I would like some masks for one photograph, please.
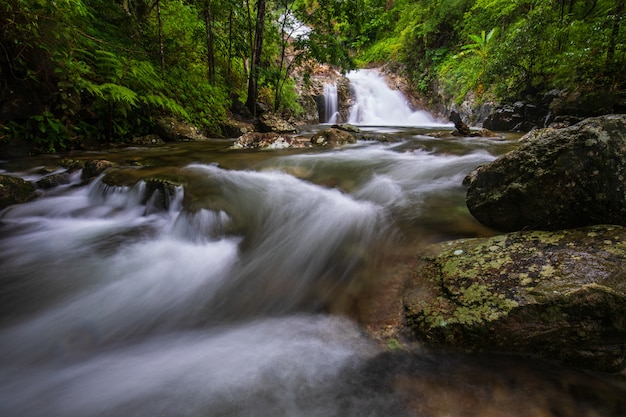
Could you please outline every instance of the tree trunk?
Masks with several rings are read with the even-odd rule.
[[[625,4],[625,0],[618,0],[614,10],[613,15],[613,23],[608,45],[607,50],[605,66],[605,71],[609,74],[616,69],[615,54],[616,45],[617,39],[619,35],[620,26],[620,22],[624,11]]]
[[[156,0],[156,5],[158,22],[158,26],[159,44],[160,50],[161,72],[163,76],[165,73],[165,59],[164,50],[163,31],[163,27],[161,13],[160,0]]]
[[[255,31],[254,41],[248,86],[248,95],[246,105],[253,115],[256,115],[256,103],[258,96],[258,80],[260,71],[263,43],[266,8],[266,0],[257,0],[257,11]]]
[[[211,11],[211,0],[205,0],[204,5],[204,14],[206,33],[207,53],[208,75],[208,80],[212,85],[215,81],[215,57],[214,44],[213,21],[213,17]]]

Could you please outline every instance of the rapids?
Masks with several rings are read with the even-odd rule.
[[[390,137],[389,143],[362,142],[339,149],[244,151],[230,149],[231,140],[216,140],[205,143],[171,143],[161,147],[116,149],[106,152],[64,155],[60,158],[111,160],[119,164],[115,174],[136,180],[118,186],[100,177],[85,185],[77,172],[69,184],[43,191],[35,201],[5,209],[0,215],[0,415],[8,417],[175,416],[486,416],[615,415],[611,395],[624,393],[600,377],[534,361],[526,364],[518,358],[452,356],[419,348],[412,353],[390,350],[398,340],[374,341],[365,330],[362,309],[371,288],[383,288],[398,257],[417,255],[423,244],[459,237],[484,236],[492,233],[473,220],[464,205],[463,177],[472,169],[515,147],[514,137],[440,140],[424,135],[434,127],[371,128]],[[43,156],[0,162],[1,171],[33,180],[60,170],[59,157]],[[181,185],[146,197],[148,177],[176,177]]]

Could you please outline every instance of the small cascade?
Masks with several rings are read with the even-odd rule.
[[[359,70],[350,72],[347,76],[355,94],[355,103],[351,110],[348,123],[358,125],[383,126],[416,126],[420,127],[449,126],[449,124],[438,122],[427,111],[412,111],[406,98],[400,91],[391,89],[377,70]]]
[[[338,100],[337,83],[325,83],[323,93],[324,97],[325,109],[325,123],[332,124],[336,123],[339,114],[338,111]]]

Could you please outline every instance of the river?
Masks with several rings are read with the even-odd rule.
[[[172,143],[156,147],[137,147],[2,161],[0,170],[34,181],[59,170],[61,159],[106,159],[120,165],[112,172],[129,185],[109,185],[100,177],[84,185],[77,171],[67,184],[43,191],[37,200],[0,211],[0,415],[8,417],[179,416],[575,416],[616,415],[614,397],[624,393],[606,378],[545,363],[500,355],[465,356],[429,351],[415,343],[402,350],[403,340],[374,338],[365,326],[380,325],[367,310],[368,299],[385,287],[400,259],[411,259],[426,244],[459,237],[486,236],[494,233],[478,224],[465,209],[462,178],[474,168],[516,147],[515,137],[435,139],[426,134],[441,128],[439,123],[423,126],[361,127],[388,136],[390,142],[364,141],[337,149],[246,151],[231,149],[232,139],[197,143]],[[180,185],[146,198],[147,178],[175,178]],[[310,126],[302,135],[311,135],[323,126]]]

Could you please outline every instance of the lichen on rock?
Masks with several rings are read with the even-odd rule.
[[[567,129],[539,129],[531,132],[520,140],[521,145],[517,149],[490,163],[478,168],[467,176],[464,182],[468,187],[466,201],[470,212],[482,223],[497,230],[510,231],[530,229],[555,230],[599,224],[626,224],[626,115],[610,115],[585,120]]]
[[[405,315],[409,325],[417,337],[430,343],[465,350],[494,350],[535,354],[598,369],[616,371],[626,367],[626,265],[626,227],[599,226],[554,232],[544,231],[517,232],[490,238],[460,240],[431,246],[432,254],[421,257],[404,294]]]

